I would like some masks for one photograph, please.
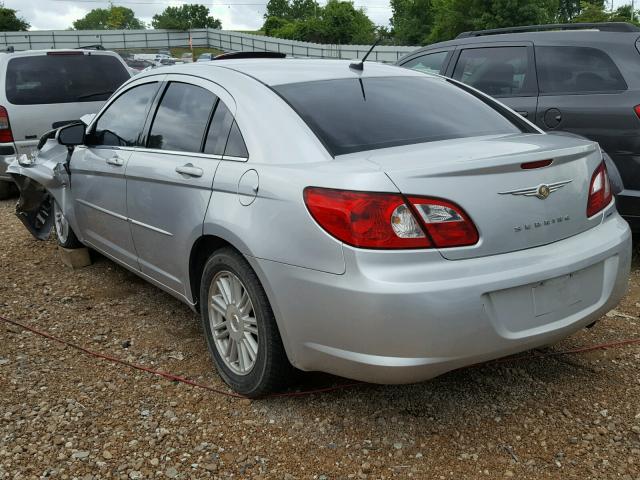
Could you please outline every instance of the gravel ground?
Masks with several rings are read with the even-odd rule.
[[[0,321],[0,478],[243,478],[288,479],[399,478],[459,479],[470,478],[602,478],[640,479],[640,345],[568,356],[520,359],[456,371],[425,383],[407,386],[361,386],[324,394],[253,401],[228,398],[91,357]],[[150,367],[170,371],[224,390],[211,365],[196,315],[184,305],[99,255],[92,266],[74,271],[62,267],[54,241],[36,242],[13,215],[14,201],[0,202],[0,315],[29,324],[95,350]],[[636,261],[627,298],[592,329],[580,332],[550,350],[558,350],[640,336],[639,269]],[[336,385],[344,380],[320,374],[306,374],[301,381],[301,390]]]

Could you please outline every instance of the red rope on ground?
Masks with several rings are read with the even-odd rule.
[[[244,399],[243,395],[202,384],[181,376],[132,363],[110,355],[93,351],[81,346],[30,326],[0,316],[0,320],[38,335],[82,352],[90,356],[108,361],[178,382],[225,396]],[[532,355],[527,354],[515,357],[508,357],[487,363],[494,363],[553,356],[582,353],[597,350],[612,348],[616,348],[633,344],[640,344],[640,338],[635,338],[612,342],[599,344],[561,351],[543,352]],[[361,385],[365,382],[352,382],[324,388],[295,392],[285,392],[268,395],[264,398],[277,397],[298,397],[331,392]],[[479,366],[484,364],[473,365]]]

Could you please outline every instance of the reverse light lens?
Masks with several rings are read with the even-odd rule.
[[[318,224],[331,235],[350,245],[363,248],[392,249],[400,249],[465,246],[477,243],[479,237],[474,224],[460,207],[445,200],[420,197],[411,197],[407,199],[400,194],[348,191],[315,187],[307,187],[304,192],[304,200],[311,214]]]
[[[458,206],[445,200],[417,197],[410,197],[409,199],[419,213],[428,233],[436,246],[443,248],[452,247],[467,246],[472,245],[478,242],[479,236],[475,225],[462,209]]]
[[[594,172],[591,180],[587,208],[587,217],[591,217],[601,211],[610,204],[612,197],[612,193],[608,174],[605,163],[603,161]]]

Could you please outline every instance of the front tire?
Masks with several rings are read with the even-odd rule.
[[[54,222],[57,239],[60,246],[69,249],[75,249],[83,247],[83,246],[77,238],[61,208],[54,199]]]
[[[272,310],[264,290],[258,278],[248,263],[241,255],[231,248],[224,248],[215,252],[208,260],[203,270],[200,292],[200,300],[202,325],[209,350],[220,376],[232,389],[241,394],[253,398],[260,397],[278,390],[290,383],[294,375],[293,368],[287,358]]]

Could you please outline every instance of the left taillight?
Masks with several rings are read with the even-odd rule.
[[[603,161],[594,172],[590,183],[587,207],[587,217],[591,217],[601,211],[607,206],[609,205],[612,199],[612,192],[608,175],[605,163]]]
[[[8,113],[5,107],[0,106],[0,143],[9,143],[14,141],[14,140],[10,124],[9,119]]]
[[[424,197],[405,197],[400,194],[341,190],[316,187],[307,187],[304,191],[305,203],[312,216],[323,229],[336,238],[350,245],[361,248],[384,249],[406,249],[465,246],[477,243],[478,233],[473,223],[462,209],[449,201]]]

